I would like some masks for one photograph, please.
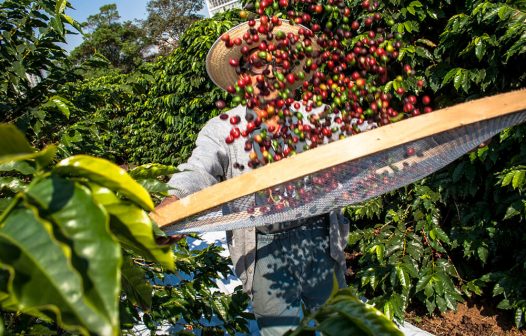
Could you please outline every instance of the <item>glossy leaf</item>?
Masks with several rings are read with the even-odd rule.
[[[153,203],[147,191],[127,174],[125,170],[106,160],[83,155],[78,155],[65,159],[58,163],[54,170],[57,174],[75,176],[87,178],[106,187],[119,192],[143,208],[149,210],[153,210]]]
[[[69,240],[73,251],[78,259],[75,263],[76,267],[86,271],[81,274],[88,290],[86,292],[86,297],[91,300],[93,305],[103,311],[110,318],[111,324],[115,330],[118,326],[118,305],[120,289],[120,279],[121,253],[119,244],[110,232],[108,215],[101,206],[94,202],[90,190],[77,183],[56,176],[52,176],[32,186],[27,192],[27,197],[41,208],[45,217],[57,225],[62,235]]]
[[[93,307],[85,295],[82,279],[78,271],[72,267],[71,260],[72,253],[69,247],[60,242],[54,237],[52,224],[39,217],[35,209],[19,208],[12,211],[2,224],[0,231],[0,261],[11,269],[11,281],[9,285],[10,298],[2,303],[5,309],[15,309],[36,316],[47,315],[55,317],[64,328],[87,335],[89,331],[103,335],[117,335],[117,330],[113,329],[108,317],[102,312]]]
[[[50,98],[49,103],[56,107],[66,118],[69,118],[70,114],[70,110],[65,99],[59,96],[55,96]]]
[[[174,256],[170,246],[160,246],[156,243],[154,235],[153,225],[155,225],[148,216],[146,212],[130,203],[118,199],[109,189],[100,187],[96,185],[91,185],[95,200],[105,207],[106,211],[110,214],[110,224],[112,232],[116,235],[123,246],[148,259],[158,262],[169,270],[174,270]]]
[[[397,328],[393,322],[388,319],[380,312],[375,308],[360,301],[359,299],[350,297],[345,295],[346,296],[336,296],[333,301],[329,303],[331,308],[335,311],[341,314],[341,317],[349,320],[358,328],[368,335],[403,335],[403,333]]]
[[[57,0],[55,8],[55,13],[58,15],[63,13],[67,5],[67,0]]]

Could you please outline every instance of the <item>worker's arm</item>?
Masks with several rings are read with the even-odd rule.
[[[175,173],[168,182],[169,186],[173,188],[170,192],[171,196],[165,198],[155,209],[156,211],[186,196],[226,179],[226,173],[229,163],[228,148],[221,135],[224,130],[224,126],[216,120],[211,119],[200,132],[196,141],[196,146],[187,162],[178,166],[179,172]],[[171,236],[159,238],[161,244],[171,244],[183,238],[185,236],[179,234]]]

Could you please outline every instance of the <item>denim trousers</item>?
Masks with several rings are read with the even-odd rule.
[[[340,287],[345,286],[344,269],[330,255],[328,220],[320,224],[300,226],[287,231],[270,234],[257,233],[257,243],[256,262],[253,287],[253,306],[256,319],[262,336],[282,335],[287,331],[298,326],[300,319],[300,312],[302,305],[307,310],[302,313],[307,314],[321,306],[328,299],[333,288],[333,279],[335,275]]]

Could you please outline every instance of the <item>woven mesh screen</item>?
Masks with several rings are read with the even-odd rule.
[[[508,115],[464,126],[395,147],[323,170],[306,177],[301,178],[237,199],[222,206],[191,217],[162,229],[169,234],[188,232],[201,232],[227,230],[277,224],[323,214],[337,208],[362,202],[412,183],[440,169],[506,128],[526,121],[526,110]]]

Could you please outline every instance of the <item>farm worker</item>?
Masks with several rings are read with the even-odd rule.
[[[309,310],[315,310],[327,300],[333,288],[334,275],[340,287],[345,286],[345,262],[344,249],[349,231],[349,223],[340,211],[332,211],[326,214],[301,220],[260,227],[227,231],[227,242],[235,273],[242,282],[244,291],[251,297],[255,316],[262,335],[283,335],[287,330],[295,328],[299,323],[300,308],[302,303]],[[168,184],[175,188],[172,196],[165,199],[158,207],[162,207],[181,198],[224,180],[240,175],[250,169],[247,164],[248,158],[243,141],[236,141],[231,144],[226,144],[225,139],[232,127],[228,121],[216,117],[207,122],[200,132],[196,141],[196,147],[188,161],[177,168],[182,172],[173,175]],[[241,68],[239,75],[228,63],[231,58],[240,56],[239,48],[227,48],[219,38],[209,51],[206,61],[206,68],[209,76],[214,83],[224,90],[241,76],[249,75],[255,83],[255,77],[268,69],[272,74],[272,64],[266,64],[265,69],[257,68]],[[226,112],[228,118],[239,116],[239,129],[246,129],[245,115],[259,113],[258,108],[252,110],[240,105]],[[242,36],[248,29],[248,23],[243,23],[226,32],[232,38]],[[300,26],[289,24],[283,21],[281,25],[275,28],[287,33],[297,33]],[[272,90],[262,97],[266,102],[277,98],[278,91]],[[245,63],[250,61],[250,54],[242,59]],[[304,115],[308,114],[302,106],[299,110]],[[317,114],[322,107],[311,112]]]

